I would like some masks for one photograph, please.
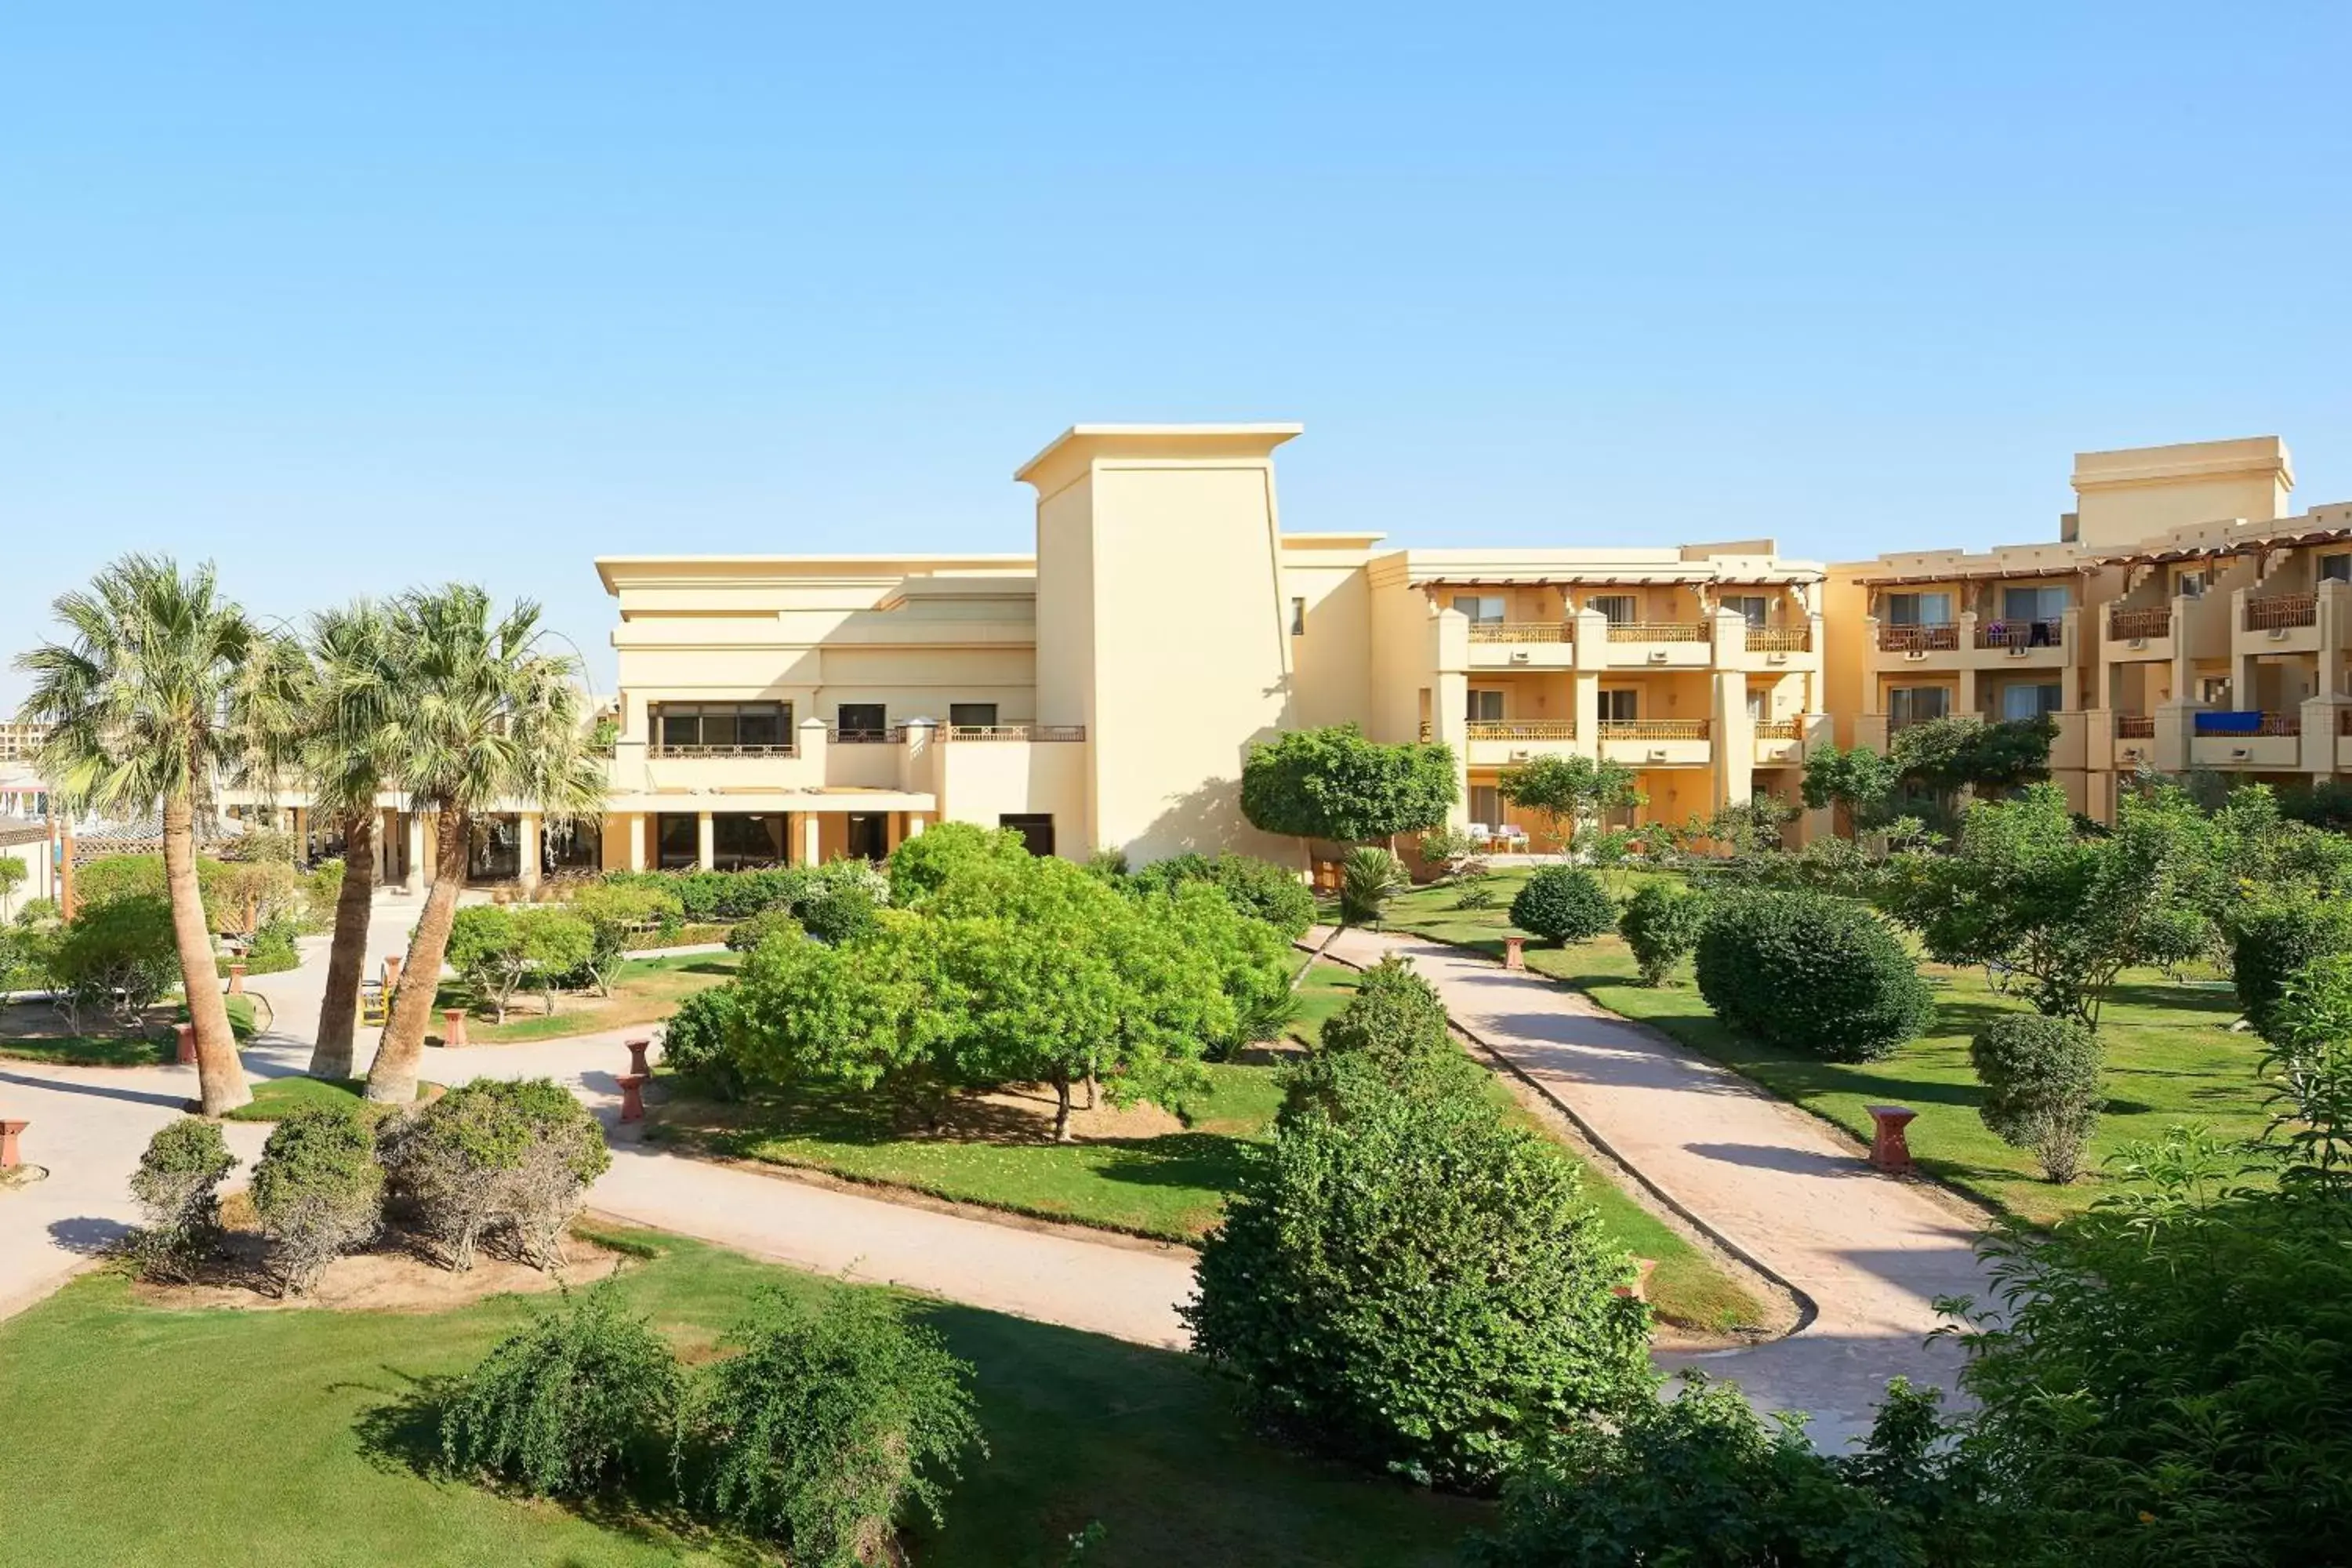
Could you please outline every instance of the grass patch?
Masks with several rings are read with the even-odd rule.
[[[494,1023],[492,1010],[477,1005],[470,990],[457,984],[444,984],[436,993],[435,1010],[461,1007],[468,1010],[467,1031],[469,1045],[532,1042],[607,1031],[666,1019],[688,995],[734,978],[743,955],[729,952],[629,960],[621,966],[610,997],[565,993],[557,994],[557,1012],[547,1015],[539,993],[519,993],[503,1025]],[[439,1044],[437,1031],[427,1037]]]
[[[1347,1005],[1356,993],[1356,972],[1342,965],[1327,962],[1312,963],[1296,993],[1297,1006],[1289,1032],[1291,1037],[1311,1047],[1319,1045],[1323,1025]]]
[[[225,1120],[255,1122],[276,1122],[301,1106],[358,1103],[374,1113],[390,1108],[374,1106],[364,1099],[366,1080],[362,1079],[320,1079],[299,1075],[266,1079],[253,1085],[251,1101],[226,1113]],[[415,1098],[422,1101],[440,1092],[439,1085],[419,1082]]]
[[[177,1059],[176,1038],[172,1026],[189,1019],[185,1003],[174,1002],[147,1015],[148,1022],[128,1032],[84,1033],[50,1032],[62,1026],[62,1017],[46,1001],[9,1005],[0,1016],[0,1058],[58,1066],[118,1068],[169,1065]],[[234,1037],[242,1044],[254,1035],[256,1016],[252,997],[241,994],[224,998]]]
[[[433,1473],[432,1387],[475,1364],[499,1335],[551,1301],[507,1296],[442,1313],[170,1310],[138,1304],[117,1276],[79,1279],[0,1328],[14,1426],[0,1460],[13,1539],[38,1542],[41,1561],[174,1568],[187,1563],[567,1564],[588,1568],[773,1561],[736,1540],[688,1531],[671,1519],[610,1503],[583,1511],[505,1495]],[[1456,1562],[1460,1537],[1492,1518],[1488,1508],[1293,1457],[1254,1437],[1236,1419],[1231,1390],[1192,1358],[965,1308],[924,1304],[915,1308],[972,1365],[990,1454],[969,1456],[940,1528],[915,1531],[911,1555],[926,1568],[1060,1568],[1072,1533],[1101,1521],[1100,1561],[1149,1568],[1275,1562],[1307,1568],[1431,1568]],[[817,1279],[676,1237],[646,1234],[638,1244],[657,1256],[624,1268],[618,1289],[683,1351],[705,1352],[761,1283],[815,1289]]]
[[[2241,1011],[2227,984],[2178,984],[2153,971],[2129,973],[2105,1009],[2101,1026],[2110,1103],[2085,1159],[2087,1174],[2061,1188],[2042,1180],[2031,1153],[2002,1143],[1985,1129],[1976,1112],[1983,1095],[1967,1055],[1970,1037],[2000,1013],[2031,1011],[2023,999],[1993,992],[1981,971],[1922,964],[1938,1000],[1931,1031],[1881,1062],[1837,1064],[1756,1044],[1719,1023],[1698,995],[1686,970],[1669,986],[1647,988],[1622,940],[1609,936],[1567,950],[1530,944],[1528,967],[1586,992],[1606,1008],[1659,1029],[1865,1141],[1872,1132],[1867,1103],[1900,1103],[1919,1112],[1907,1130],[1910,1148],[1924,1170],[1997,1208],[2041,1224],[2080,1211],[2117,1185],[2097,1163],[2127,1141],[2153,1138],[2173,1122],[2199,1122],[2231,1136],[2253,1136],[2268,1123],[2255,1074],[2262,1047],[2252,1036],[2230,1032]],[[1391,904],[1390,926],[1500,954],[1510,894],[1528,873],[1513,869],[1493,878],[1503,909],[1456,910],[1452,888],[1418,889]]]

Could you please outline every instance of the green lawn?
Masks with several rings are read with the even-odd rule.
[[[719,952],[625,961],[615,979],[611,997],[559,993],[557,1013],[545,1015],[540,993],[520,992],[509,1005],[505,1025],[495,1024],[489,1008],[476,1005],[469,988],[446,982],[436,994],[434,1026],[427,1038],[439,1044],[439,1009],[467,1007],[468,1044],[486,1045],[537,1041],[618,1029],[638,1024],[651,1025],[667,1017],[686,996],[732,978],[741,963],[741,954]]]
[[[2092,1146],[2093,1173],[2063,1188],[2042,1180],[2030,1153],[2002,1143],[1985,1130],[1975,1111],[1982,1095],[1968,1058],[1969,1037],[2000,1012],[2029,1010],[2021,998],[1992,993],[1982,972],[1922,964],[1938,996],[1938,1018],[1931,1032],[1882,1062],[1843,1065],[1757,1045],[1717,1022],[1685,972],[1668,987],[1645,988],[1622,942],[1612,935],[1569,950],[1529,945],[1529,967],[1584,990],[1609,1009],[1653,1026],[1866,1141],[1872,1132],[1867,1103],[1899,1103],[1919,1112],[1908,1130],[1910,1148],[1927,1172],[2001,1209],[2042,1224],[2085,1207],[2114,1184],[2095,1164],[2126,1141],[2154,1137],[2175,1121],[2200,1122],[2234,1136],[2257,1133],[2267,1121],[2255,1073],[2261,1047],[2252,1036],[2230,1032],[2241,1010],[2226,983],[2179,984],[2152,971],[2130,973],[2102,1016],[2110,1104]],[[1528,872],[1496,874],[1497,908],[1456,910],[1457,889],[1426,887],[1402,897],[1391,906],[1390,925],[1499,954],[1510,895]]]
[[[170,1064],[176,1060],[176,1039],[168,1025],[152,1025],[134,1033],[68,1034],[45,1032],[64,1021],[47,1004],[26,1004],[9,1008],[9,1033],[0,1033],[0,1058],[75,1067],[142,1067]],[[233,1035],[241,1043],[255,1033],[255,1008],[251,997],[240,994],[225,998]],[[170,1016],[180,1023],[187,1020],[184,1003],[173,1003]]]
[[[257,1122],[276,1122],[299,1106],[347,1103],[355,1100],[364,1106],[365,1079],[324,1079],[295,1076],[267,1079],[253,1085],[251,1102],[226,1113],[226,1120]],[[421,1100],[431,1097],[440,1086],[420,1081],[415,1097]]]
[[[473,1364],[499,1334],[547,1302],[508,1296],[446,1313],[168,1310],[136,1303],[119,1276],[88,1277],[0,1327],[0,1376],[8,1391],[11,1427],[0,1458],[10,1538],[21,1561],[163,1568],[249,1563],[480,1568],[521,1563],[600,1568],[773,1561],[735,1541],[679,1534],[671,1521],[610,1505],[587,1511],[522,1500],[429,1472],[432,1424],[421,1403],[435,1383]],[[915,1531],[911,1554],[925,1568],[1063,1568],[1070,1535],[1098,1521],[1105,1532],[1084,1563],[1155,1568],[1231,1563],[1403,1568],[1454,1563],[1461,1536],[1490,1517],[1488,1509],[1298,1458],[1253,1437],[1236,1420],[1231,1391],[1192,1358],[960,1307],[927,1304],[917,1309],[973,1367],[989,1455],[971,1457],[946,1505],[946,1527]],[[651,1237],[656,1257],[624,1268],[621,1289],[685,1352],[704,1352],[759,1283],[814,1288],[814,1279],[674,1237]]]

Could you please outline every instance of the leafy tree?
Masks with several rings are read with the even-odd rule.
[[[1286,940],[1297,940],[1314,923],[1315,899],[1296,871],[1253,857],[1228,853],[1212,857],[1188,853],[1164,858],[1132,875],[1131,885],[1140,889],[1171,889],[1183,882],[1202,882],[1217,888],[1237,910],[1270,924]]]
[[[1322,1026],[1319,1047],[1286,1078],[1284,1120],[1312,1112],[1333,1114],[1364,1091],[1366,1079],[1406,1095],[1476,1095],[1485,1091],[1484,1071],[1454,1044],[1446,1011],[1435,990],[1406,963],[1391,956],[1363,973],[1355,995]]]
[[[1497,777],[1497,795],[1511,804],[1540,814],[1547,819],[1547,835],[1557,847],[1563,848],[1612,812],[1636,809],[1647,804],[1647,795],[1638,788],[1637,770],[1617,761],[1578,755],[1546,754],[1507,766]]]
[[[1470,833],[1466,827],[1447,824],[1423,832],[1416,847],[1423,862],[1438,868],[1441,876],[1448,879],[1460,879],[1475,864],[1482,864],[1486,849],[1486,843]]]
[[[461,908],[453,921],[447,951],[448,960],[481,1001],[493,1008],[498,1021],[503,1023],[516,991],[535,984],[544,992],[546,1011],[553,1011],[553,995],[563,978],[591,963],[594,949],[595,932],[587,921],[562,907],[477,905]]]
[[[780,910],[771,910],[748,918],[736,923],[728,932],[724,944],[730,952],[749,952],[774,938],[798,939],[807,935],[800,921],[789,913]]]
[[[2238,997],[2249,1022],[2267,1039],[2276,1026],[2275,1014],[2295,975],[2315,958],[2352,952],[2352,905],[2340,897],[2319,897],[2303,889],[2291,889],[2232,907],[2224,921],[2231,943],[2231,971]]]
[[[1870,1060],[1885,1057],[1922,1032],[1934,1015],[1934,1000],[1895,933],[1864,905],[1811,891],[1740,892],[1720,900],[1703,927],[1696,952],[1697,981],[1702,996],[1725,1022],[1768,1044],[1839,1060]]]
[[[384,1172],[375,1160],[373,1123],[359,1101],[295,1106],[272,1130],[252,1177],[251,1196],[264,1233],[270,1239],[273,1267],[288,1294],[307,1294],[329,1262],[371,1240],[380,1226]]]
[[[10,918],[10,907],[17,889],[28,879],[29,873],[26,862],[12,855],[0,858],[0,923],[5,923]]]
[[[1509,908],[1512,923],[1536,936],[1564,946],[1588,941],[1614,928],[1617,921],[1617,908],[1592,872],[1582,868],[1555,865],[1540,868],[1521,887]]]
[[[2034,1152],[2051,1182],[2071,1183],[2103,1106],[2100,1091],[2101,1055],[2095,1035],[2074,1018],[2012,1014],[1997,1019],[1972,1038],[1969,1057],[1988,1092],[1978,1111],[1985,1126],[2007,1143]]]
[[[1444,1488],[1486,1492],[1524,1459],[1541,1428],[1592,1416],[1621,1417],[1651,1398],[1646,1307],[1612,1290],[1631,1278],[1630,1258],[1608,1239],[1571,1164],[1538,1135],[1506,1123],[1498,1108],[1478,1092],[1402,1093],[1377,1072],[1335,1077],[1329,1097],[1283,1117],[1264,1158],[1251,1164],[1223,1224],[1202,1247],[1195,1300],[1183,1309],[1197,1350],[1240,1378],[1255,1415],[1288,1440]]]
[[[1029,857],[1026,842],[1018,831],[1007,828],[989,829],[963,822],[941,822],[905,840],[890,852],[887,864],[890,901],[899,907],[911,907],[960,872],[974,866],[995,862],[1009,863]]]
[[[572,893],[567,908],[588,924],[591,933],[590,952],[583,967],[601,995],[609,997],[619,971],[627,961],[629,937],[637,931],[678,919],[682,910],[677,895],[662,887],[600,882],[584,885]]]
[[[47,950],[47,971],[61,992],[71,1027],[79,1028],[85,1016],[95,1011],[109,1011],[123,1026],[133,1025],[169,988],[177,972],[173,910],[163,898],[138,896],[117,899],[84,910],[64,926]],[[206,986],[213,987],[217,976],[207,976]]]
[[[847,881],[819,888],[799,910],[799,917],[808,935],[823,942],[837,946],[856,942],[870,935],[877,928],[878,906],[873,889],[860,884]]]
[[[1163,890],[1144,889],[1139,913],[1146,920],[1161,923],[1184,963],[1207,972],[1231,1006],[1224,1013],[1211,1009],[1204,1037],[1209,1056],[1224,1061],[1247,1046],[1280,1037],[1297,1006],[1291,983],[1289,942],[1283,931],[1253,913],[1230,889],[1216,882],[1180,879]],[[1286,887],[1306,895],[1296,879],[1269,867],[1284,877]]]
[[[1379,926],[1390,900],[1409,888],[1410,879],[1402,861],[1388,850],[1362,845],[1350,852],[1341,866],[1339,902],[1339,926]]]
[[[547,1079],[513,1081],[475,1079],[417,1109],[390,1114],[379,1127],[378,1145],[390,1194],[415,1213],[425,1232],[441,1241],[452,1268],[470,1269],[477,1247],[486,1237],[504,1242],[517,1258],[544,1270],[558,1265],[562,1237],[587,1186],[609,1167],[610,1158],[599,1123],[570,1092]]]
[[[1890,742],[1889,757],[1903,783],[1946,800],[1965,789],[1982,796],[2008,793],[2048,779],[2048,754],[2056,731],[2055,722],[2045,714],[2032,719],[1987,722],[1972,716],[1957,715],[1914,723],[1895,732]]]
[[[1635,893],[1618,920],[1619,931],[1634,955],[1645,985],[1663,985],[1677,963],[1694,952],[1706,918],[1709,901],[1700,890],[1661,880],[1648,882]]]
[[[2216,939],[2212,918],[2214,866],[2210,824],[2184,795],[2169,789],[2118,800],[2118,821],[2111,834],[2079,829],[2056,786],[2039,784],[2011,802],[1977,802],[1966,812],[1958,842],[1949,855],[1907,854],[1890,861],[1883,901],[1891,913],[1918,932],[1933,958],[1953,964],[2004,963],[2028,981],[2037,1011],[2076,1017],[2095,1030],[2101,1005],[2121,971],[2137,965],[2179,963],[2210,950]]]
[[[1692,843],[1710,842],[1727,847],[1738,855],[1747,856],[1780,849],[1784,828],[1798,816],[1798,808],[1769,791],[1754,793],[1747,800],[1727,803],[1706,818],[1692,817],[1684,829],[1685,837]]]
[[[17,660],[34,679],[19,721],[47,727],[40,770],[58,795],[122,816],[159,816],[176,950],[195,1035],[201,1102],[205,1115],[217,1115],[250,1100],[222,995],[195,866],[194,822],[211,816],[215,782],[246,778],[260,737],[283,726],[251,674],[269,662],[261,656],[268,640],[238,606],[220,597],[210,564],[184,575],[171,560],[131,554],[101,570],[88,590],[63,594],[53,606],[70,640],[37,647]]]
[[[739,994],[736,985],[730,983],[697,992],[684,999],[663,1028],[661,1065],[704,1093],[726,1101],[741,1099],[745,1077],[734,1056],[733,1034],[738,1015]]]
[[[590,1496],[631,1474],[650,1472],[660,1460],[659,1437],[674,1420],[686,1385],[675,1356],[646,1318],[628,1313],[610,1279],[514,1329],[457,1384],[440,1412],[443,1457],[455,1468],[494,1472],[544,1498]]]
[[[228,1151],[217,1122],[184,1116],[163,1126],[152,1138],[130,1180],[130,1188],[145,1224],[130,1238],[129,1254],[142,1278],[184,1281],[219,1238],[218,1188],[238,1162]]]
[[[1244,763],[1239,800],[1245,818],[1261,831],[1307,840],[1356,843],[1423,831],[1443,823],[1458,795],[1455,758],[1446,745],[1427,743],[1381,744],[1367,739],[1354,723],[1287,732],[1253,747]]]
[[[414,811],[437,815],[434,879],[413,933],[403,973],[423,983],[400,987],[368,1077],[368,1098],[403,1106],[415,1100],[418,1063],[454,918],[475,817],[512,803],[558,823],[595,812],[606,794],[604,764],[590,746],[576,660],[541,649],[538,606],[525,600],[495,618],[489,595],[478,586],[450,584],[436,591],[404,594],[392,607],[395,635],[407,648],[402,668],[406,700],[387,746],[402,759],[400,777]]]
[[[1801,785],[1802,801],[1808,809],[1843,808],[1850,837],[1858,837],[1863,829],[1874,824],[1898,786],[1901,773],[1892,758],[1864,745],[1842,750],[1831,743],[1807,751]]]
[[[693,1394],[681,1426],[678,1468],[699,1479],[698,1500],[715,1514],[784,1543],[792,1563],[816,1568],[853,1568],[900,1560],[895,1539],[899,1521],[915,1508],[940,1523],[941,1504],[964,1452],[986,1448],[974,1414],[971,1367],[952,1357],[936,1331],[908,1323],[898,1300],[879,1290],[835,1286],[814,1296],[767,1287],[721,1342],[735,1352],[714,1362]]]

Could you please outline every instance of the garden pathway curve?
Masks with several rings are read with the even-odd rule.
[[[1924,1342],[1944,1321],[1931,1304],[1942,1294],[1990,1299],[1990,1280],[1972,1248],[1984,1217],[1941,1189],[1879,1174],[1829,1126],[1714,1061],[1601,1008],[1581,993],[1533,973],[1507,971],[1484,954],[1421,939],[1349,930],[1333,943],[1332,954],[1360,964],[1399,954],[1436,987],[1456,1024],[1528,1077],[1601,1145],[1729,1247],[1800,1294],[1811,1317],[1792,1336],[1747,1349],[1660,1357],[1738,1382],[1751,1400],[1765,1408],[1810,1410],[1815,1442],[1832,1450],[1865,1430],[1888,1378],[1900,1375],[1950,1390],[1961,1356],[1948,1342]]]

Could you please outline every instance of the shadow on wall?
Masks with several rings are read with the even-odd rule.
[[[1135,867],[1189,852],[1211,855],[1232,851],[1261,858],[1286,867],[1297,868],[1301,859],[1297,842],[1261,832],[1247,822],[1240,809],[1239,762],[1232,780],[1208,780],[1188,791],[1170,797],[1159,816],[1123,847]]]

